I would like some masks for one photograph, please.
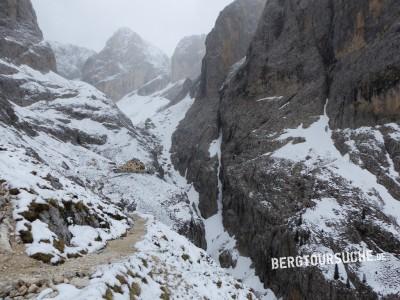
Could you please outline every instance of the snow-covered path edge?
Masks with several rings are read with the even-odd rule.
[[[67,300],[71,299],[84,300],[112,299],[116,300],[125,299],[141,299],[145,300],[160,299],[227,299],[254,299],[255,296],[250,289],[234,279],[217,265],[214,261],[210,260],[205,251],[195,246],[184,237],[172,230],[167,226],[157,221],[150,215],[138,214],[142,219],[147,219],[146,226],[147,232],[142,239],[132,246],[132,256],[117,263],[101,265],[90,278],[89,284],[83,288],[79,288],[72,284],[61,284],[43,291],[36,299],[41,300],[47,299],[60,300]]]

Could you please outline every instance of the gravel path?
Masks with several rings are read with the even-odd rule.
[[[12,245],[14,253],[0,253],[0,300],[1,294],[8,290],[14,290],[24,285],[28,288],[32,284],[38,285],[43,287],[50,286],[54,283],[61,283],[64,279],[69,282],[75,278],[80,278],[80,282],[86,282],[81,279],[87,277],[94,272],[97,266],[117,262],[129,256],[136,251],[134,245],[143,238],[146,232],[146,220],[136,215],[133,215],[134,221],[134,225],[124,238],[114,240],[109,242],[104,250],[98,253],[92,253],[79,258],[67,260],[64,264],[56,266],[52,266],[33,259],[27,256],[24,251],[25,249],[24,245],[16,244]]]

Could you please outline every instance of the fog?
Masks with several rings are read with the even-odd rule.
[[[99,51],[104,45],[107,39],[120,27],[128,27],[135,31],[148,41],[157,46],[169,55],[171,55],[178,41],[185,36],[195,34],[207,33],[211,30],[220,11],[233,0],[32,0],[33,4],[36,11],[41,28],[47,40],[52,40],[84,46]]]

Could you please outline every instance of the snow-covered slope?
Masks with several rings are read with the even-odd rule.
[[[164,225],[149,218],[147,233],[143,240],[136,245],[137,251],[126,261],[117,264],[102,266],[96,273],[92,275],[89,285],[82,289],[78,289],[71,284],[61,284],[56,287],[57,291],[56,295],[51,289],[43,291],[38,299],[66,300],[71,299],[93,300],[105,298],[110,299],[141,299],[145,300],[162,299],[211,299],[215,300],[232,299],[256,299],[255,294],[247,287],[240,282],[234,279],[224,271],[208,256],[206,252],[196,247],[184,238]]]
[[[171,151],[172,135],[181,121],[195,100],[189,96],[177,103],[170,106],[165,104],[168,100],[159,95],[163,92],[145,97],[134,94],[127,97],[117,103],[118,107],[129,116],[135,125],[149,128],[150,132],[158,139],[162,147],[161,158],[162,166],[165,171],[164,177],[167,183],[175,189],[180,189],[186,193],[191,207],[195,208],[194,215],[200,215],[198,207],[199,196],[192,184],[188,184],[187,180],[183,177],[171,165]],[[219,210],[217,214],[207,219],[199,218],[203,222],[205,226],[203,234],[206,240],[207,251],[212,258],[218,265],[222,265],[220,255],[225,250],[230,252],[236,262],[234,266],[224,266],[229,274],[253,289],[260,299],[276,299],[272,291],[264,288],[263,284],[256,275],[250,258],[240,255],[234,237],[232,237],[225,231],[222,220],[222,199],[219,199]],[[221,139],[213,142],[210,148],[210,157],[220,156]],[[150,106],[144,105],[150,103],[154,104]],[[176,211],[176,206],[171,207]],[[219,187],[222,189],[222,182]],[[220,190],[219,196],[222,195]]]
[[[50,45],[55,55],[56,59],[57,69],[57,73],[64,77],[68,79],[81,79],[82,75],[82,69],[88,58],[96,54],[96,52],[92,50],[74,45],[70,44],[64,44],[59,42],[53,41],[49,41]]]
[[[112,174],[114,167],[136,157],[150,166],[153,162],[150,153],[151,142],[139,133],[119,111],[112,102],[96,89],[82,82],[70,82],[52,72],[45,75],[26,66],[17,67],[0,59],[0,69],[8,71],[0,75],[0,83],[14,88],[2,92],[3,105],[1,109],[4,116],[0,122],[1,141],[0,162],[0,174],[3,187],[10,191],[10,198],[14,207],[13,216],[16,221],[16,230],[23,242],[27,243],[27,254],[47,262],[57,263],[69,257],[97,250],[105,246],[107,240],[115,238],[125,233],[130,223],[128,219],[100,190],[99,182]]]
[[[160,220],[166,224],[172,225],[179,232],[185,233],[199,246],[205,246],[204,233],[203,225],[196,209],[196,204],[191,196],[194,192],[194,188],[186,183],[186,180],[177,175],[171,163],[169,154],[171,143],[171,136],[177,125],[193,102],[189,96],[177,104],[167,109],[167,106],[170,101],[160,95],[161,91],[149,96],[140,96],[136,94],[132,94],[117,103],[118,107],[129,116],[135,125],[148,131],[156,140],[158,152],[154,154],[158,157],[159,165],[163,180],[157,183],[154,178],[136,178],[137,185],[128,185],[114,197],[131,198],[135,199],[139,210],[154,215]],[[154,187],[145,191],[139,187],[144,185]],[[109,188],[112,189],[113,181],[111,179]]]
[[[194,101],[189,96],[177,104],[147,115],[150,120],[133,125],[117,108],[110,99],[88,84],[77,81],[69,81],[54,73],[43,74],[26,66],[16,66],[0,59],[0,82],[14,88],[1,92],[0,131],[2,138],[0,143],[1,205],[12,205],[8,224],[14,224],[18,240],[25,242],[27,255],[47,263],[58,264],[102,249],[107,246],[107,241],[123,236],[132,225],[132,221],[125,212],[135,210],[151,214],[145,237],[132,252],[131,256],[120,263],[102,266],[91,277],[89,282],[76,285],[77,279],[69,284],[60,284],[43,290],[37,299],[99,299],[103,297],[125,298],[129,296],[147,300],[162,297],[173,299],[194,299],[206,297],[210,299],[256,299],[254,292],[220,268],[217,262],[179,233],[186,235],[198,245],[205,246],[203,225],[197,211],[198,197],[192,186],[173,169],[170,162],[171,135]],[[148,173],[115,173],[115,168],[132,158],[139,159],[146,165]],[[169,101],[163,98],[163,104]],[[0,284],[0,296],[3,291]],[[23,91],[24,97],[19,96]]]

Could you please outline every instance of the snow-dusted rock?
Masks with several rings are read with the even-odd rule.
[[[31,4],[30,0],[21,0],[19,1],[0,1],[0,58],[6,58],[11,60],[18,64],[27,64],[39,70],[43,71],[56,70],[56,66],[54,54],[48,44],[44,42],[42,33],[38,25],[36,15]]]
[[[70,44],[65,44],[53,41],[50,41],[50,45],[55,55],[56,59],[57,69],[57,73],[64,77],[68,79],[81,79],[82,75],[82,69],[88,58],[96,54],[96,52],[92,50],[82,47]]]
[[[134,128],[128,119],[123,116],[110,99],[105,98],[99,91],[85,83],[69,81],[52,72],[44,75],[26,66],[19,67],[0,60],[0,69],[7,69],[7,74],[0,74],[1,85],[13,87],[1,92],[4,104],[0,110],[6,117],[0,120],[1,143],[0,162],[1,177],[9,189],[13,189],[14,217],[17,221],[16,230],[26,244],[28,254],[46,262],[57,263],[69,257],[97,250],[105,246],[107,240],[119,237],[129,228],[129,220],[119,208],[109,202],[108,198],[98,191],[100,178],[111,174],[114,164],[120,164],[132,158],[133,153],[143,161],[151,163],[153,159],[149,153],[151,143]],[[19,96],[21,92],[25,93],[23,99]]]
[[[206,252],[194,246],[186,239],[159,222],[149,220],[148,225],[148,232],[142,241],[136,245],[138,251],[126,261],[118,264],[103,266],[94,274],[88,285],[82,289],[78,289],[74,284],[60,284],[55,287],[59,294],[56,299],[63,299],[92,300],[104,298],[111,299],[116,296],[133,299],[210,299],[214,300],[227,299],[257,299],[255,292],[242,283],[236,280],[222,269],[208,256]]]
[[[86,63],[83,69],[83,80],[92,84],[116,101],[125,95],[140,87],[154,79],[160,75],[169,73],[169,59],[162,51],[145,41],[137,34],[127,28],[121,28],[107,42],[105,48],[99,53],[91,57]]]

